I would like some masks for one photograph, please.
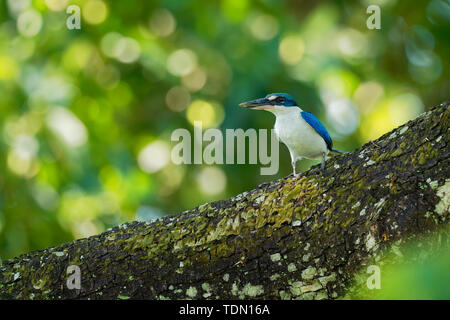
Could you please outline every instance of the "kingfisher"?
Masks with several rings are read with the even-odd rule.
[[[333,148],[332,140],[327,130],[317,117],[310,113],[302,110],[292,96],[286,93],[272,93],[263,98],[240,103],[239,106],[253,109],[269,111],[275,115],[276,119],[274,129],[277,138],[286,145],[290,153],[294,177],[297,176],[296,167],[296,162],[304,158],[315,160],[321,160],[321,170],[325,171],[325,165],[326,157],[329,152],[335,152],[342,153],[342,151]]]

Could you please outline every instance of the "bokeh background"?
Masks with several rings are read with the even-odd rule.
[[[193,131],[193,121],[201,120],[204,128],[272,128],[274,120],[271,114],[238,108],[238,103],[274,92],[290,92],[305,110],[315,113],[327,126],[337,148],[350,151],[398,126],[448,98],[450,86],[449,67],[450,2],[446,0],[407,1],[395,0],[330,1],[222,0],[113,1],[91,0],[0,0],[0,257],[4,260],[32,250],[41,249],[98,233],[125,221],[154,219],[167,214],[173,214],[213,200],[224,199],[291,173],[289,154],[284,146],[280,145],[280,172],[274,176],[260,176],[260,165],[174,165],[170,159],[172,131],[180,127]],[[381,30],[369,30],[366,26],[367,6],[375,3],[381,7]],[[68,30],[66,7],[76,3],[81,9],[81,30]],[[316,162],[304,161],[298,164],[299,170],[304,170]]]

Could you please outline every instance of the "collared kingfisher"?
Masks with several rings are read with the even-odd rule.
[[[272,93],[263,98],[240,103],[239,106],[254,109],[270,111],[275,115],[276,119],[274,127],[277,138],[286,145],[290,153],[294,176],[297,176],[296,167],[296,162],[302,158],[306,158],[314,160],[322,160],[321,165],[322,172],[325,168],[325,161],[326,157],[329,152],[343,152],[332,148],[333,143],[327,130],[323,124],[311,113],[302,110],[291,95],[284,93]]]

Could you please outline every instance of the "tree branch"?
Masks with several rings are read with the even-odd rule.
[[[134,298],[159,299],[206,298],[210,299],[293,298],[308,299],[339,298],[346,294],[356,271],[369,260],[381,255],[399,240],[404,241],[437,231],[442,225],[448,225],[449,205],[449,103],[447,102],[351,153],[337,156],[327,161],[325,174],[316,165],[297,178],[290,176],[265,184],[228,200],[209,203],[188,211],[150,223],[140,222],[127,223],[95,236],[41,251],[32,252],[4,262],[0,269],[0,299],[119,299]],[[71,289],[66,286],[68,265],[78,265],[81,271],[81,289]]]

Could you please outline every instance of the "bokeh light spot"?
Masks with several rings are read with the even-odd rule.
[[[19,158],[24,159],[30,159],[36,156],[37,153],[39,149],[39,143],[37,139],[33,136],[26,134],[20,134],[15,137],[15,138],[13,142],[13,146],[12,146],[15,153]]]
[[[450,24],[450,5],[448,1],[442,0],[433,0],[429,2],[429,3],[426,10],[426,15],[429,21],[434,24],[437,25],[444,25],[449,26]]]
[[[348,135],[354,132],[358,128],[360,119],[358,110],[353,104],[350,99],[340,98],[342,99],[337,99],[326,105],[327,109],[327,117],[329,121],[337,132],[342,135]]]
[[[63,58],[63,62],[64,66],[70,70],[78,70],[82,69],[87,65],[92,54],[92,51],[95,50],[90,43],[82,41],[72,43],[64,53]]]
[[[182,183],[185,174],[185,170],[184,166],[176,165],[172,165],[170,164],[166,166],[160,171],[160,183],[161,185],[158,193],[162,196],[168,196],[178,189]]]
[[[8,56],[4,55],[0,57],[0,80],[9,80],[15,78],[18,73],[18,69],[19,69],[18,65],[14,59]]]
[[[182,77],[182,84],[191,91],[195,92],[203,88],[206,82],[207,78],[206,72],[201,68],[195,68],[193,71],[186,75]]]
[[[74,188],[64,193],[61,198],[60,207],[58,214],[58,218],[59,222],[63,228],[71,232],[75,238],[86,237],[99,233],[104,226],[96,219],[101,213],[101,199],[94,196],[87,195],[86,196],[82,190]]]
[[[424,56],[422,61],[421,59],[421,64],[417,63],[412,63],[412,62],[408,64],[408,70],[411,77],[415,82],[425,85],[430,84],[437,80],[441,76],[443,69],[441,59],[433,52],[423,52]]]
[[[301,37],[296,35],[291,35],[283,38],[279,46],[279,55],[283,63],[290,65],[294,65],[298,63],[302,59],[304,52],[305,48],[304,43]]]
[[[40,13],[36,10],[30,9],[20,14],[17,20],[17,28],[20,34],[26,37],[32,37],[36,35],[40,32],[42,25],[42,18]]]
[[[326,91],[333,93],[332,99],[335,95],[339,97],[350,97],[359,84],[359,80],[356,75],[349,71],[342,69],[331,68],[322,72],[319,76],[317,80],[320,86],[321,92]]]
[[[134,39],[130,37],[123,37],[120,33],[114,32],[110,32],[105,35],[102,39],[100,45],[102,51],[106,56],[114,58],[118,60],[123,63],[132,63],[136,61],[140,56],[141,52],[141,48],[138,42]]]
[[[113,88],[119,83],[120,79],[120,74],[118,69],[112,65],[105,65],[100,68],[96,71],[95,77],[97,81],[103,88],[107,89],[111,89]]]
[[[118,42],[122,37],[123,36],[119,33],[115,32],[110,32],[108,33],[102,37],[100,44],[101,49],[104,54],[109,57],[115,57],[115,48]]]
[[[133,63],[139,58],[141,50],[138,42],[132,38],[128,37],[123,37],[118,40],[115,45],[114,50],[114,55],[120,62],[127,63]]]
[[[13,16],[15,16],[30,6],[31,0],[7,0],[8,8],[10,12]]]
[[[189,91],[185,89],[186,88],[179,86],[177,86],[172,88],[167,92],[166,97],[166,103],[169,108],[170,109],[178,112],[184,110],[188,105],[190,101],[190,95]]]
[[[82,10],[82,14],[84,18],[89,24],[93,24],[94,25],[102,23],[107,17],[108,13],[108,9],[106,5],[103,1],[97,0],[88,0],[84,5]]]
[[[250,31],[253,37],[257,39],[262,41],[266,41],[274,38],[278,32],[279,28],[278,22],[273,16],[265,14],[259,14],[251,19],[249,27],[250,27]]]
[[[153,173],[159,171],[165,166],[166,166],[170,159],[170,149],[169,145],[165,142],[157,140],[151,143],[146,146],[139,152],[138,157],[138,164],[141,169],[145,172],[149,173]]]
[[[196,178],[197,183],[199,188],[202,193],[209,195],[216,195],[221,193],[225,190],[227,181],[226,176],[222,169],[215,167],[206,167],[201,169]]]
[[[158,36],[162,37],[166,37],[170,35],[175,31],[176,25],[176,21],[174,17],[171,12],[166,9],[161,8],[155,10],[151,16],[149,24],[152,32]]]
[[[183,76],[187,75],[194,70],[197,65],[197,58],[196,54],[192,51],[188,49],[181,49],[173,52],[168,58],[167,63],[167,67],[169,72],[176,76]]]
[[[232,21],[237,22],[241,21],[246,15],[248,11],[249,7],[249,1],[247,0],[222,0],[222,10],[226,17]]]
[[[7,164],[10,170],[14,173],[20,176],[27,178],[31,178],[38,173],[40,168],[39,163],[36,159],[28,158],[23,158],[13,151],[10,151],[7,156]]]
[[[362,52],[366,45],[366,40],[362,33],[355,29],[349,28],[340,31],[337,35],[336,39],[337,43],[337,47],[341,53],[345,55],[352,56],[358,55]]]
[[[375,105],[379,99],[383,97],[384,93],[383,86],[376,82],[371,81],[360,84],[354,93],[353,98],[360,111],[365,114],[369,113]]]
[[[410,93],[405,93],[397,96],[392,99],[389,104],[389,112],[390,118],[392,122],[395,126],[399,126],[410,120],[415,118],[424,111],[424,106],[421,100],[417,95]]]
[[[193,126],[197,120],[198,121],[201,122],[203,128],[215,127],[219,125],[223,120],[223,108],[219,104],[210,102],[203,100],[194,100],[188,107],[186,113],[187,119]]]
[[[47,124],[52,131],[61,138],[61,139],[67,146],[72,147],[77,147],[81,146],[87,142],[88,135],[87,134],[87,130],[84,124],[73,113],[66,109],[61,107],[54,107],[50,112],[46,120]]]
[[[50,185],[46,183],[38,181],[32,187],[32,195],[35,200],[41,208],[48,211],[55,210],[59,203],[59,196],[56,190]]]
[[[66,8],[68,4],[68,0],[45,0],[45,3],[50,10],[55,11],[60,11]]]

